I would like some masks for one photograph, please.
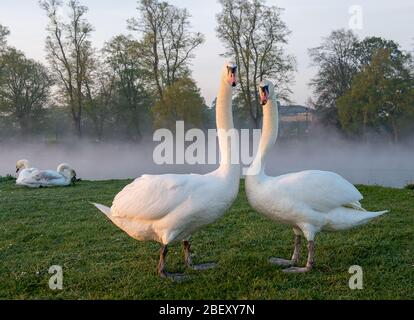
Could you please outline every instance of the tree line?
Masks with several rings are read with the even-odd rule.
[[[320,46],[309,50],[314,65],[319,68],[316,77],[312,80],[311,85],[314,89],[315,96],[312,103],[324,124],[339,129],[347,136],[351,138],[367,140],[374,136],[389,136],[395,143],[413,136],[414,122],[414,64],[412,55],[408,52],[402,50],[399,44],[394,41],[378,37],[367,37],[361,40],[351,31],[341,30],[335,30],[327,37]]]
[[[146,132],[156,127],[170,127],[177,120],[183,120],[191,126],[203,126],[207,108],[189,68],[190,61],[194,58],[194,52],[204,41],[203,35],[191,31],[190,18],[188,11],[157,0],[142,0],[138,2],[137,17],[128,20],[128,28],[132,34],[128,35],[121,34],[111,39],[100,49],[95,48],[91,41],[94,29],[87,19],[88,8],[76,0],[63,1],[55,0],[43,0],[38,3],[48,18],[47,35],[45,46],[47,54],[47,66],[26,58],[23,53],[7,45],[8,28],[1,26],[0,114],[4,124],[8,123],[7,127],[23,134],[42,132],[49,125],[58,127],[58,131],[71,131],[81,139],[85,134],[94,136],[100,140],[107,136],[115,135],[132,140],[139,141]],[[65,17],[60,14],[64,6],[68,13]]]
[[[214,106],[207,106],[191,73],[191,64],[197,50],[205,41],[204,35],[192,30],[189,11],[158,0],[139,0],[135,16],[127,20],[129,34],[120,34],[107,41],[102,48],[94,48],[92,41],[94,27],[87,19],[88,8],[78,0],[41,0],[39,5],[48,19],[45,47],[47,53],[46,66],[26,57],[24,53],[8,45],[9,30],[0,24],[0,137],[22,135],[42,135],[57,139],[70,132],[80,138],[87,136],[99,140],[119,138],[137,141],[157,128],[175,128],[176,121],[185,121],[187,126],[208,129],[215,125]],[[315,109],[322,124],[336,128],[351,138],[369,137],[371,133],[388,134],[397,142],[408,135],[413,127],[413,58],[394,41],[375,37],[360,40],[351,31],[337,30],[324,40],[320,46],[309,50],[310,57],[319,71],[311,83],[314,93],[311,104]],[[292,91],[293,75],[296,70],[296,59],[286,51],[290,31],[282,18],[283,9],[258,0],[220,0],[221,10],[217,16],[216,32],[225,49],[222,55],[235,61],[239,67],[239,85],[234,99],[236,122],[241,127],[261,127],[262,109],[259,102],[257,88],[260,81],[265,78],[275,82],[280,100],[289,101]]]

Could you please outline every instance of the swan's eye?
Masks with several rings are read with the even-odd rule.
[[[228,74],[235,74],[237,71],[237,67],[232,67],[228,66],[227,68],[228,72]]]
[[[267,86],[263,86],[265,87],[261,87],[261,89],[262,93],[268,95],[269,93],[269,87]]]
[[[236,87],[237,83],[237,72],[236,74],[237,67],[229,66],[227,66],[227,72],[228,82],[232,87]]]

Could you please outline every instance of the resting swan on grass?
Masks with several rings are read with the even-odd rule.
[[[210,268],[215,264],[209,264],[198,266],[192,266],[189,241],[192,234],[204,227],[215,222],[228,210],[235,200],[239,192],[240,174],[240,166],[231,164],[234,146],[228,137],[229,131],[233,130],[232,99],[232,91],[236,84],[236,75],[237,67],[233,62],[225,65],[221,78],[216,110],[221,162],[219,169],[207,175],[164,175],[158,176],[146,175],[139,178],[129,185],[114,198],[112,209],[98,204],[94,205],[101,211],[117,226],[133,238],[139,241],[154,241],[161,244],[160,260],[157,271],[160,276],[164,278],[169,277],[175,280],[180,280],[182,275],[167,273],[166,268],[166,258],[169,245],[183,240],[185,256],[185,265],[201,271]]]
[[[16,182],[17,185],[31,188],[50,187],[62,187],[71,185],[76,179],[76,172],[67,164],[60,164],[56,171],[48,170],[39,170],[35,168],[31,168],[30,164],[28,160],[19,160],[16,165],[16,172],[18,175]]]
[[[275,258],[271,259],[272,264],[291,268],[283,271],[290,273],[302,273],[311,271],[314,266],[315,235],[322,231],[339,231],[346,230],[363,225],[388,212],[368,212],[362,207],[360,202],[363,198],[360,192],[350,183],[335,173],[319,171],[307,171],[276,177],[270,177],[265,174],[265,157],[276,142],[278,134],[278,110],[274,87],[269,81],[263,81],[259,88],[260,98],[264,115],[262,136],[257,157],[254,161],[246,178],[246,189],[248,200],[254,209],[265,216],[276,222],[292,226],[296,236],[294,253],[291,260],[287,260]],[[297,268],[300,258],[302,235],[308,242],[308,260],[305,268]]]

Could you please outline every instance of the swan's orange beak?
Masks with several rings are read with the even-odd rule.
[[[236,87],[237,83],[237,67],[233,67],[235,68],[228,68],[228,82],[232,87]]]
[[[259,92],[260,100],[260,104],[263,106],[265,106],[267,103],[269,99],[269,90],[268,86],[264,86],[266,87],[260,87]]]

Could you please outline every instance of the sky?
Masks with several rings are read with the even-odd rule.
[[[397,41],[404,50],[414,50],[414,0],[334,0],[267,0],[267,5],[276,5],[284,9],[282,17],[291,31],[286,51],[297,58],[297,70],[291,98],[294,103],[303,104],[312,96],[312,91],[308,84],[316,72],[309,59],[308,48],[317,47],[326,36],[333,30],[341,28],[350,28],[350,23],[358,28],[354,30],[360,37],[379,36]],[[226,59],[219,56],[224,50],[216,34],[216,15],[220,10],[220,4],[215,0],[168,0],[168,2],[179,7],[189,9],[193,30],[204,34],[207,40],[196,52],[196,58],[192,62],[193,75],[208,105],[210,105],[218,90],[218,81],[222,65]],[[10,29],[9,44],[25,52],[28,57],[45,62],[44,41],[46,37],[45,27],[47,23],[44,13],[40,8],[37,0],[0,0],[0,23]],[[126,20],[136,15],[137,0],[81,0],[81,3],[89,7],[87,18],[94,25],[93,44],[100,49],[105,42],[120,33],[128,33]],[[353,11],[354,6],[359,6],[357,11]]]

